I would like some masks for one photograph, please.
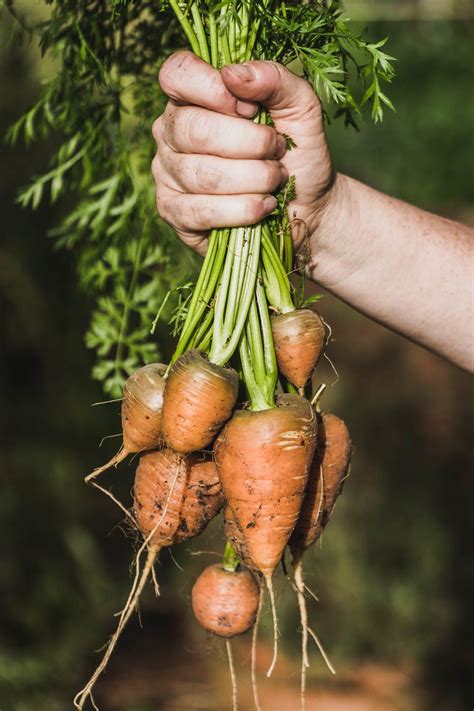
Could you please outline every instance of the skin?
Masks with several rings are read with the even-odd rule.
[[[225,67],[219,72],[187,51],[172,55],[161,68],[159,80],[170,100],[163,115],[152,126],[158,149],[152,165],[159,213],[188,245],[203,255],[209,228],[237,226],[256,223],[275,207],[272,193],[292,175],[296,177],[297,197],[288,210],[295,217],[293,238],[297,249],[302,246],[306,229],[310,254],[307,276],[366,315],[463,368],[474,371],[474,351],[469,323],[474,313],[472,281],[474,230],[427,212],[379,192],[334,170],[327,146],[320,102],[307,82],[275,63],[259,61]],[[256,112],[258,102],[268,109],[276,127],[258,126],[247,120]],[[282,133],[291,136],[297,147],[286,151]]]

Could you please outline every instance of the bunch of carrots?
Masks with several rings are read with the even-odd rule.
[[[85,478],[96,485],[96,476],[134,452],[141,455],[135,476],[133,512],[125,512],[141,532],[143,543],[136,556],[135,578],[115,632],[95,673],[75,699],[76,709],[83,709],[119,638],[150,576],[159,592],[153,565],[161,549],[195,538],[223,508],[226,542],[222,562],[204,569],[192,590],[192,605],[197,620],[206,629],[226,641],[232,673],[231,638],[253,628],[252,673],[256,708],[260,710],[255,679],[256,634],[265,588],[269,593],[274,623],[274,655],[268,674],[272,673],[277,657],[278,632],[272,578],[288,547],[291,554],[294,574],[292,582],[298,600],[302,625],[301,698],[304,707],[305,674],[308,663],[308,634],[314,634],[308,625],[302,564],[303,554],[320,537],[347,476],[352,448],[346,425],[334,415],[321,413],[316,406],[321,390],[313,397],[310,380],[328,339],[323,319],[311,308],[297,308],[298,295],[289,278],[295,264],[287,205],[296,186],[291,181],[278,195],[278,209],[256,226],[211,231],[206,255],[186,313],[176,349],[169,365],[148,364],[131,376],[125,384],[122,405],[123,447],[112,460]],[[259,2],[182,2],[169,2],[194,52],[219,70],[224,64],[265,57],[265,17],[286,12],[285,3],[266,0]],[[253,120],[265,124],[272,123],[265,111],[261,109]]]

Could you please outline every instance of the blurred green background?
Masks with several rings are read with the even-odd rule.
[[[472,709],[469,645],[470,593],[469,564],[472,452],[472,390],[469,376],[375,324],[328,295],[319,308],[335,332],[329,353],[340,376],[339,382],[326,393],[323,405],[346,419],[356,448],[351,477],[320,548],[306,556],[307,579],[321,601],[310,605],[310,615],[339,673],[333,679],[313,649],[308,709]],[[34,214],[15,205],[16,191],[46,166],[51,146],[1,146],[0,194],[1,432],[1,543],[0,708],[4,711],[53,711],[72,708],[72,697],[94,667],[97,651],[114,627],[113,613],[120,609],[130,583],[129,568],[134,543],[120,525],[116,510],[96,492],[83,486],[81,477],[115,450],[116,440],[106,441],[99,451],[100,438],[120,431],[119,406],[90,407],[103,396],[98,385],[90,380],[91,356],[82,342],[90,305],[77,288],[71,256],[54,250],[45,233],[57,220],[61,207],[42,207]],[[474,224],[473,56],[474,28],[467,3],[398,3],[353,2],[353,17],[369,21],[375,37],[390,35],[389,52],[397,58],[397,77],[389,92],[398,110],[380,126],[364,125],[360,134],[336,124],[327,129],[336,168],[380,189],[438,213]],[[226,662],[219,645],[202,635],[189,613],[189,595],[195,574],[214,557],[189,553],[222,550],[219,522],[200,541],[174,550],[175,563],[166,551],[158,568],[163,594],[157,602],[149,589],[142,603],[142,625],[133,619],[95,698],[106,711],[143,711],[228,708]],[[45,71],[33,46],[9,41],[10,26],[0,14],[0,134],[37,98]],[[283,655],[270,688],[261,677],[262,696],[268,710],[298,709],[299,621],[293,594],[282,575],[277,580]],[[115,492],[126,499],[133,481],[133,464],[107,474]],[[244,709],[248,693],[248,639],[236,646]],[[323,365],[319,378],[331,384],[335,378],[328,365]],[[267,654],[268,613],[262,633],[262,659]],[[437,21],[424,19],[440,8]]]

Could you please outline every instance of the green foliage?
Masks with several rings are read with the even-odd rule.
[[[47,200],[53,203],[63,197],[66,209],[63,219],[51,232],[58,246],[75,252],[80,283],[96,301],[85,343],[96,351],[97,361],[93,373],[112,397],[120,395],[124,379],[143,363],[159,358],[158,343],[148,335],[153,319],[167,290],[176,286],[190,270],[192,263],[189,258],[181,258],[181,251],[171,232],[157,217],[150,168],[154,147],[150,131],[152,120],[162,112],[166,100],[157,83],[158,69],[167,52],[165,46],[178,44],[170,18],[163,17],[152,2],[75,3],[69,0],[53,2],[50,18],[30,29],[38,37],[42,53],[50,56],[55,62],[55,73],[45,85],[37,103],[9,129],[8,138],[13,143],[21,137],[28,143],[51,135],[59,146],[52,157],[50,170],[37,177],[19,193],[18,201],[22,206],[34,209]]]
[[[39,42],[42,54],[51,57],[55,68],[36,103],[9,129],[8,138],[12,143],[22,137],[27,144],[50,136],[57,148],[51,157],[49,170],[38,176],[18,194],[21,206],[35,209],[44,202],[64,200],[64,219],[50,231],[58,246],[74,252],[81,285],[96,302],[85,343],[97,353],[93,374],[113,398],[120,395],[124,379],[140,365],[160,357],[158,343],[149,330],[166,294],[180,297],[172,326],[175,336],[185,316],[183,293],[176,288],[189,278],[193,262],[156,214],[150,168],[154,147],[150,131],[152,120],[163,111],[166,99],[156,80],[160,65],[169,53],[187,43],[186,23],[192,6],[188,3],[135,0],[86,1],[54,0],[48,19],[28,28],[13,0],[3,3],[18,24]],[[194,3],[207,23],[213,16],[222,28],[242,22],[243,6],[250,12],[246,36],[257,38],[256,55],[287,63],[298,62],[323,99],[336,105],[336,113],[354,126],[362,105],[370,104],[375,122],[382,119],[384,105],[392,106],[381,89],[381,80],[391,81],[393,74],[389,56],[382,51],[385,41],[371,44],[351,31],[341,15],[340,2],[283,3],[272,0],[226,0]],[[355,75],[360,81],[362,92],[358,100],[351,86]],[[182,28],[173,15],[177,7],[182,13]],[[264,30],[257,33],[259,20]],[[246,46],[239,57],[244,60]]]

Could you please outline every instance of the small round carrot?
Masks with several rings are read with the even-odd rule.
[[[259,587],[255,578],[249,570],[240,568],[235,571],[227,571],[219,563],[207,567],[196,580],[192,590],[192,607],[197,620],[204,629],[223,638],[230,638],[245,633],[254,626],[259,602]]]
[[[233,369],[220,366],[210,362],[202,353],[196,350],[190,350],[180,357],[172,367],[168,375],[165,388],[163,411],[163,434],[168,445],[176,451],[183,454],[200,450],[209,445],[227,420],[231,417],[237,399],[238,389],[238,375]]]
[[[165,383],[164,376],[167,366],[162,364],[154,363],[142,367],[130,376],[124,386],[122,405],[121,409],[123,440],[122,446],[115,456],[104,465],[94,470],[85,478],[85,482],[90,482],[106,470],[118,464],[130,454],[158,448],[164,444],[161,429],[162,420],[163,398]]]
[[[275,349],[279,368],[283,375],[296,387],[301,388],[306,385],[324,349],[326,336],[323,321],[317,313],[309,309],[301,309],[273,316],[271,320]]]

